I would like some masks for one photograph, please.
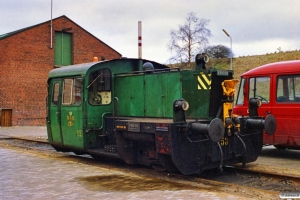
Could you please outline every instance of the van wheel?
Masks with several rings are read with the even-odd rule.
[[[285,150],[287,148],[284,146],[278,145],[274,145],[275,148],[281,150]]]

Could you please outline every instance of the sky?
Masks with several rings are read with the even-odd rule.
[[[296,0],[214,0],[207,1],[199,0],[90,0],[52,0],[52,17],[55,18],[65,15],[93,35],[123,55],[123,57],[134,58],[138,58],[138,21],[142,21],[142,57],[146,59],[162,63],[167,65],[169,58],[175,53],[168,50],[168,44],[171,38],[170,35],[171,30],[177,30],[179,25],[183,25],[189,12],[194,12],[199,19],[208,19],[209,21],[207,28],[211,31],[212,35],[209,39],[209,45],[223,45],[230,48],[232,43],[232,50],[235,57],[243,56],[260,55],[282,51],[300,50],[300,16],[299,11],[300,5],[300,1]],[[0,0],[0,35],[44,22],[51,19],[51,0]],[[225,29],[231,37],[231,40],[222,30]]]

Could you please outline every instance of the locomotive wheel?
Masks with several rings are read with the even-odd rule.
[[[124,161],[128,164],[138,164],[138,153],[137,146],[136,142],[135,142],[128,140],[127,140],[123,137],[121,132],[117,132],[116,135],[116,143],[117,151],[122,159]]]
[[[151,166],[154,170],[161,172],[167,171],[166,170],[162,165],[158,164],[156,164],[152,163]]]
[[[79,155],[83,155],[86,154],[80,151],[73,151],[74,154]]]
[[[171,155],[159,154],[158,155],[158,159],[159,161],[165,169],[167,171],[174,173],[179,172],[179,171],[175,165],[174,164],[172,160],[172,159]]]
[[[93,154],[89,155],[94,159],[98,161],[103,161],[104,159],[104,157],[97,155]]]

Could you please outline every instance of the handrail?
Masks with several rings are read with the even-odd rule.
[[[104,116],[108,114],[113,114],[110,112],[106,112],[102,114],[102,124],[100,128],[95,128],[87,129],[86,132],[94,131],[98,131],[103,129],[104,123]]]
[[[162,69],[149,70],[141,71],[135,71],[122,73],[114,74],[114,76],[128,75],[139,74],[145,74],[158,72],[171,71],[180,71],[180,68],[166,68]]]
[[[118,97],[114,97],[113,102],[113,113],[112,111],[113,115],[113,122],[114,130],[113,128],[114,132],[116,131],[115,128],[115,99],[117,102],[117,111],[119,111],[119,102]],[[116,113],[118,113],[117,118],[118,120],[119,118],[119,112]]]

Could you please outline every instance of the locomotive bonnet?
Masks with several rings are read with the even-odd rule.
[[[256,160],[262,148],[263,133],[273,134],[276,128],[276,120],[271,114],[264,118],[257,115],[260,103],[260,99],[251,99],[252,104],[249,104],[250,116],[246,117],[234,115],[232,110],[235,93],[235,87],[238,82],[233,76],[233,70],[220,70],[212,67],[208,69],[205,65],[208,60],[208,56],[204,54],[196,55],[195,70],[182,70],[143,59],[118,59],[67,66],[50,71],[48,81],[47,114],[47,127],[49,143],[58,151],[69,151],[79,154],[88,154],[97,159],[108,157],[120,159],[129,164],[138,164],[150,166],[157,170],[175,172],[180,172],[185,175],[199,173],[206,169],[221,168],[225,165],[233,165],[237,163],[245,164]]]

